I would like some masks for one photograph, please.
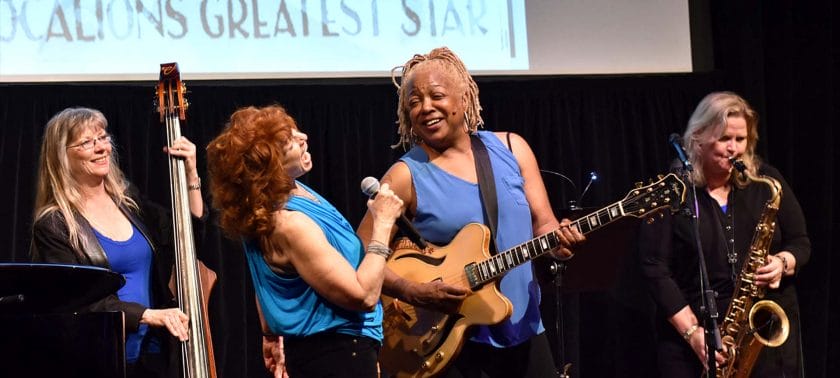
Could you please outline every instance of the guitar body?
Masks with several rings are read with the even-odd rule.
[[[457,355],[463,345],[465,332],[472,326],[497,324],[512,316],[512,304],[498,290],[498,280],[474,290],[468,295],[453,315],[413,306],[397,299],[386,296],[382,296],[384,338],[380,361],[384,372],[396,377],[428,377],[436,375]],[[490,258],[488,251],[490,232],[483,224],[471,223],[463,228],[448,246],[442,247],[430,247],[431,253],[425,253],[414,247],[397,248],[387,263],[388,268],[404,278],[416,282],[429,282],[440,280],[448,284],[470,287],[464,269],[468,265]]]

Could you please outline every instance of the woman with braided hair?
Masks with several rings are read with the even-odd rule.
[[[402,66],[402,83],[398,87],[399,145],[411,149],[387,171],[382,180],[404,201],[407,215],[424,238],[435,245],[447,245],[461,228],[472,222],[487,223],[484,216],[471,138],[478,138],[486,148],[492,168],[498,203],[497,234],[493,236],[497,251],[502,251],[554,230],[562,245],[552,252],[556,258],[569,258],[572,254],[569,247],[584,240],[583,235],[566,220],[561,223],[554,215],[533,153],[525,140],[514,133],[477,131],[483,124],[477,86],[461,60],[445,46],[424,55],[416,55]],[[500,281],[501,292],[513,303],[513,315],[498,325],[477,327],[443,377],[550,377],[555,375],[555,369],[539,311],[540,293],[529,262],[509,271]],[[388,270],[382,292],[414,305],[452,313],[468,294],[468,288],[437,281],[426,283],[411,282]],[[358,230],[363,241],[370,241],[373,217],[368,212]]]

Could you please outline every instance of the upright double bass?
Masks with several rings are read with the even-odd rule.
[[[189,205],[189,195],[184,160],[170,155],[169,160],[170,187],[175,253],[174,289],[179,308],[189,317],[189,339],[181,343],[181,358],[183,366],[183,378],[195,378],[216,377],[214,358],[207,313],[207,303],[212,286],[216,279],[215,273],[202,264],[196,257],[191,215]],[[160,76],[157,88],[157,108],[161,122],[166,125],[167,146],[171,147],[174,141],[181,136],[180,121],[185,120],[188,105],[184,96],[185,86],[181,81],[177,63],[163,63],[160,68]]]

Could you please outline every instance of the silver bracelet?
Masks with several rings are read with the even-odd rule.
[[[388,259],[392,252],[392,250],[383,244],[379,243],[372,243],[367,246],[366,253],[370,253],[382,256],[383,258]]]
[[[682,333],[683,338],[687,341],[689,341],[691,337],[699,327],[699,325],[697,324],[693,324],[686,330]]]

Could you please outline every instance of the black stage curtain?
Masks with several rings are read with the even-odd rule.
[[[828,344],[840,334],[840,315],[832,309],[840,288],[830,273],[840,266],[830,254],[840,243],[840,202],[837,195],[838,136],[833,130],[838,120],[836,7],[829,2],[813,4],[782,2],[767,4],[758,0],[741,2],[716,2],[710,5],[715,70],[708,73],[581,77],[478,77],[487,130],[518,132],[530,142],[542,169],[567,175],[575,186],[551,172],[543,176],[556,211],[563,214],[569,200],[577,200],[591,170],[600,175],[579,205],[598,208],[621,198],[637,183],[666,171],[673,154],[665,139],[671,132],[681,132],[696,103],[711,90],[734,90],[749,99],[761,115],[759,153],[785,175],[798,197],[806,215],[813,248],[811,262],[801,271],[799,288],[807,375],[819,377],[840,368],[838,348]],[[315,168],[303,179],[335,204],[356,225],[363,215],[365,199],[358,190],[363,176],[381,176],[402,151],[389,148],[396,140],[396,92],[389,79],[190,82],[188,120],[183,126],[184,134],[203,147],[220,131],[231,112],[240,106],[279,103],[286,107],[309,136]],[[70,105],[99,108],[108,118],[122,168],[138,188],[158,203],[168,204],[164,133],[152,106],[154,82],[106,83],[7,84],[0,86],[0,162],[4,182],[0,213],[0,261],[27,261],[39,146],[44,125],[53,114]],[[572,362],[574,377],[655,376],[652,306],[640,283],[632,246],[617,242],[612,248],[626,250],[600,262],[606,275],[614,276],[604,285],[566,287],[563,304],[566,346],[561,362]],[[211,301],[211,319],[218,369],[222,377],[265,377],[261,359],[259,326],[254,308],[253,290],[238,241],[227,240],[212,223],[207,228],[199,254],[220,277]],[[555,324],[552,283],[544,284],[545,325]],[[205,168],[205,156],[201,148],[198,167]]]

